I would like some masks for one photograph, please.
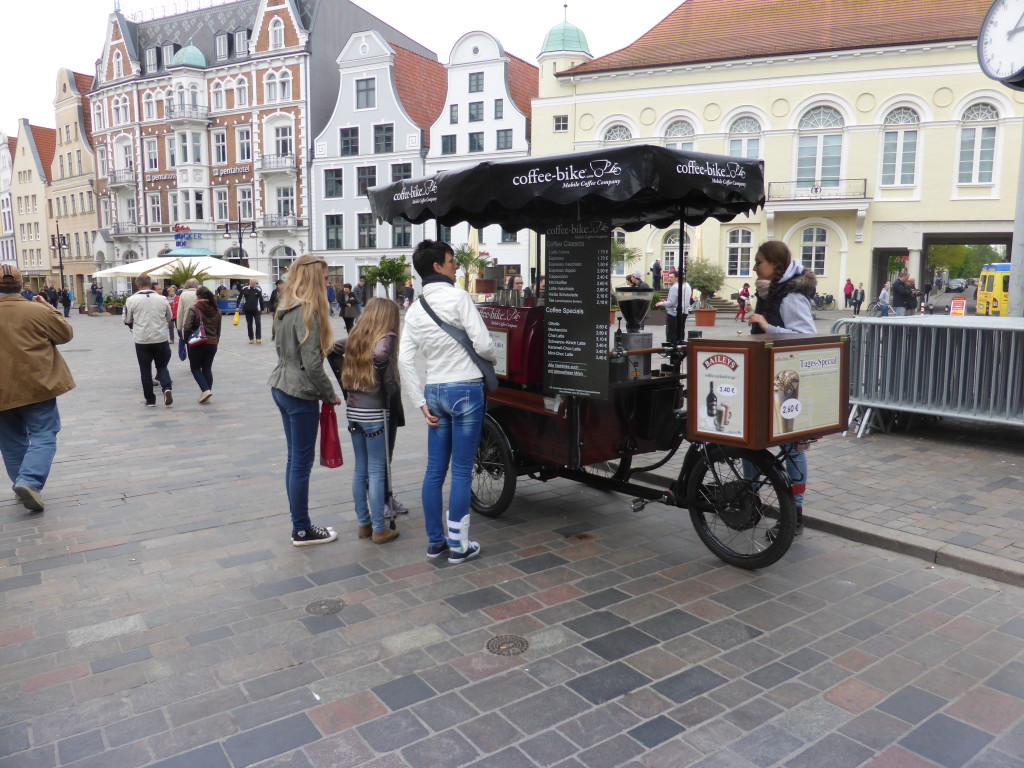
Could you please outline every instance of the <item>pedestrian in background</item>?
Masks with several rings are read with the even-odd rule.
[[[308,506],[309,481],[314,459],[319,425],[319,400],[339,405],[341,401],[324,369],[323,362],[333,345],[325,287],[329,268],[324,260],[305,254],[292,263],[275,317],[277,363],[268,380],[272,396],[281,413],[287,445],[287,460],[285,481],[292,523],[292,542],[296,547],[332,542],[338,537],[333,528],[316,526],[311,523]]]
[[[890,301],[890,285],[887,281],[883,286],[878,297],[878,303],[881,317],[887,317],[890,313],[891,308]]]
[[[283,289],[284,281],[279,279],[280,280],[275,281],[275,286],[271,293],[268,307],[269,311],[272,316],[275,314],[279,304],[281,295]],[[276,337],[276,324],[274,323],[272,317],[272,342]]]
[[[0,378],[0,451],[15,494],[27,510],[38,512],[45,510],[41,492],[47,480],[56,451],[56,437],[61,427],[56,398],[76,387],[70,370],[56,347],[70,341],[73,336],[72,326],[41,299],[26,301],[20,294],[22,279],[20,271],[12,265],[4,264],[0,266],[0,358],[3,362]]]
[[[172,382],[168,368],[171,354],[167,334],[168,323],[171,319],[171,311],[166,299],[151,289],[153,279],[148,275],[141,275],[134,280],[139,289],[126,302],[123,317],[124,323],[132,330],[146,407],[155,407],[154,382],[152,368],[155,364],[157,381],[163,392],[164,405],[169,406],[173,403]]]
[[[415,298],[415,292],[412,278],[408,278],[405,282],[405,285],[402,292],[403,304],[404,308],[408,310]]]
[[[652,285],[655,290],[660,290],[662,286],[662,280],[663,270],[659,260],[655,259],[651,265]]]
[[[63,310],[63,316],[66,318],[70,316],[70,310],[72,303],[72,294],[66,287],[60,291],[59,299]]]
[[[356,286],[352,288],[352,292],[358,303],[356,317],[358,317],[362,312],[363,307],[370,297],[365,278],[360,277]]]
[[[848,278],[847,279],[843,289],[844,297],[844,309],[848,309],[852,308],[852,296],[854,289],[852,279]]]
[[[678,343],[679,337],[679,328],[678,315],[680,311],[683,319],[682,324],[684,328],[689,309],[692,292],[691,287],[685,280],[681,285],[678,281],[678,276],[674,269],[664,272],[666,282],[669,287],[667,298],[656,305],[666,308],[666,341],[674,345]],[[682,293],[682,303],[681,310],[679,306],[680,298],[680,289]]]
[[[335,315],[337,307],[336,299],[337,295],[335,287],[332,282],[328,282],[326,289],[326,294],[331,318]]]
[[[736,315],[734,317],[735,320],[745,321],[746,312],[747,308],[747,304],[750,299],[750,288],[749,283],[744,283],[741,290],[737,293],[737,299],[738,307]]]
[[[256,280],[251,278],[248,285],[242,288],[239,293],[238,304],[239,309],[244,312],[245,316],[249,343],[261,344],[261,314],[264,309],[264,298],[261,290]]]
[[[197,290],[199,286],[199,281],[195,278],[190,278],[186,282],[184,287],[181,292],[177,294],[178,302],[176,321],[176,328],[179,336],[183,336],[183,329],[184,321],[189,309],[197,301]]]
[[[222,316],[212,291],[203,285],[196,290],[196,301],[188,308],[181,331],[186,341],[201,323],[207,340],[201,344],[191,344],[186,347],[191,372],[200,390],[199,403],[204,404],[209,402],[212,397],[213,376],[212,369],[213,361],[217,351],[222,325]]]
[[[359,301],[352,290],[352,286],[348,283],[344,283],[339,294],[339,301],[342,315],[348,335],[352,332],[354,322],[359,315]]]
[[[399,536],[398,528],[388,526],[386,520],[389,468],[393,444],[392,405],[396,400],[401,410],[401,396],[397,370],[398,338],[400,316],[397,304],[386,299],[374,298],[368,302],[360,321],[350,336],[336,343],[335,348],[343,356],[342,381],[347,406],[346,413],[355,458],[352,491],[359,527],[358,534],[360,538],[372,537],[374,543],[383,544]]]
[[[861,282],[854,290],[852,294],[853,315],[857,317],[860,313],[860,310],[865,298],[865,292],[863,288],[863,283]]]
[[[432,559],[448,551],[449,563],[461,563],[480,554],[481,546],[469,538],[469,509],[473,463],[482,428],[485,409],[484,385],[481,371],[465,347],[431,318],[424,306],[426,302],[439,320],[464,331],[476,354],[493,363],[497,359],[491,336],[469,294],[456,287],[454,252],[448,243],[426,240],[418,245],[413,254],[413,265],[423,282],[420,297],[407,312],[399,357],[401,377],[425,418],[428,428],[427,463],[422,492],[422,499],[428,543],[427,556]],[[451,479],[447,517],[448,534],[446,539],[442,522],[442,489],[451,464]],[[416,364],[419,354],[425,359],[426,385],[422,386]]]
[[[748,318],[751,334],[768,333],[816,333],[811,301],[816,291],[816,276],[793,259],[787,245],[780,241],[767,241],[761,245],[755,255],[754,270],[757,277],[756,285],[757,301],[755,312]],[[791,480],[797,515],[795,535],[800,536],[803,531],[802,519],[808,472],[807,449],[810,445],[805,442],[783,444],[782,449],[786,459],[786,468]],[[779,535],[779,523],[765,534],[770,541]]]
[[[176,337],[177,326],[176,322],[180,298],[177,292],[177,287],[172,284],[167,289],[166,298],[171,309],[172,318],[168,325],[168,331],[169,343],[174,344]]]

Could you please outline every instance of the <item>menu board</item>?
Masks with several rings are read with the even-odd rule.
[[[823,430],[843,421],[838,394],[840,390],[842,349],[838,344],[834,346],[820,346],[808,349],[786,348],[773,350],[772,383],[772,413],[770,437],[773,441],[786,434]]]
[[[610,252],[611,228],[606,222],[592,221],[556,225],[546,229],[546,307],[546,362],[545,385],[547,390],[562,394],[607,398],[609,382],[609,321],[611,257]]]
[[[699,350],[696,354],[697,429],[706,434],[742,439],[745,434],[746,394],[746,373],[747,357],[746,350],[709,351]]]

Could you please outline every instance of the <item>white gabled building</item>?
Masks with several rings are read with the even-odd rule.
[[[442,112],[430,128],[430,149],[426,164],[427,173],[458,169],[485,161],[499,161],[527,157],[530,153],[531,119],[531,100],[538,95],[538,68],[505,51],[497,37],[484,32],[475,31],[466,34],[453,46],[447,66],[447,91]],[[465,243],[472,245],[493,263],[514,267],[526,275],[530,266],[528,232],[507,232],[496,225],[473,231],[466,223],[452,228],[440,227],[429,233],[456,246]]]
[[[0,132],[0,263],[6,263],[17,267],[17,249],[14,228],[13,206],[11,194],[11,187],[13,167],[13,157],[15,153],[16,139]]]
[[[310,182],[313,213],[311,237],[313,251],[328,260],[333,282],[355,284],[366,268],[378,264],[383,256],[409,256],[416,243],[434,233],[433,225],[413,225],[408,223],[376,224],[365,190],[369,187],[424,175],[430,128],[442,110],[444,94],[444,70],[440,62],[387,42],[377,31],[365,31],[352,34],[337,59],[341,79],[334,111],[323,131],[315,138]]]

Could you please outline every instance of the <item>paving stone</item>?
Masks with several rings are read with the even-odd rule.
[[[697,666],[651,686],[660,694],[677,703],[682,703],[690,700],[726,683],[727,679],[715,673],[703,666]]]
[[[260,600],[289,594],[311,588],[313,585],[308,579],[302,576],[296,576],[280,581],[260,584],[250,588],[250,592],[255,598]]]
[[[683,726],[666,716],[662,715],[647,721],[626,732],[646,748],[651,749],[673,737],[684,730]]]
[[[498,713],[488,713],[470,721],[460,724],[456,730],[483,755],[496,753],[518,741],[522,738],[522,734]]]
[[[230,627],[223,626],[206,630],[202,632],[187,635],[185,639],[191,646],[195,646],[232,636],[234,633]]]
[[[320,571],[315,571],[307,574],[307,578],[315,584],[321,586],[331,584],[364,575],[370,572],[361,564],[357,563],[352,563]]]
[[[368,762],[374,755],[354,730],[323,738],[305,747],[305,751],[314,768],[338,768],[342,766],[350,766],[361,765]],[[395,755],[396,759],[400,761],[400,757]]]
[[[558,722],[575,716],[588,708],[587,702],[563,686],[557,686],[546,690],[503,708],[501,712],[508,720],[526,734],[529,735],[554,725]]]
[[[772,688],[782,683],[799,674],[797,670],[792,668],[787,665],[776,662],[765,666],[758,670],[747,675],[746,679],[766,689]]]
[[[609,588],[580,598],[579,602],[593,610],[599,610],[624,600],[629,599],[630,595],[615,588]]]
[[[519,744],[520,748],[540,766],[549,766],[577,752],[577,747],[571,743],[560,734],[555,731],[546,731]]]
[[[707,622],[680,609],[673,609],[657,616],[644,620],[638,624],[638,628],[662,641],[670,640],[681,635],[699,628],[705,626]]]
[[[467,613],[511,600],[513,595],[497,587],[491,586],[445,598],[446,602],[460,612]]]
[[[250,698],[254,701],[271,697],[283,692],[304,686],[323,678],[322,673],[312,664],[300,664],[293,667],[259,677],[244,683],[243,687]]]
[[[203,768],[228,768],[232,767],[220,744],[212,744],[153,764],[151,768]]]
[[[584,647],[608,661],[615,661],[659,643],[656,639],[645,633],[632,627],[626,627],[584,643]]]
[[[611,738],[638,723],[640,718],[616,701],[612,701],[584,712],[578,716],[561,724],[557,730],[571,740],[581,749],[585,749]]]
[[[225,739],[223,746],[235,768],[242,768],[258,762],[313,742],[320,738],[320,733],[305,714],[300,714],[262,726]]]
[[[765,768],[782,760],[804,746],[804,742],[769,724],[762,727],[745,737],[730,745],[730,749],[734,751],[760,768]]]
[[[152,653],[148,647],[138,648],[122,653],[96,660],[90,663],[90,667],[93,673],[97,674],[108,671],[112,669],[152,658]]]
[[[252,552],[218,559],[216,562],[224,568],[233,568],[242,565],[273,559],[275,556],[273,552],[269,550],[260,550]]]
[[[620,628],[626,626],[629,622],[622,618],[606,611],[596,611],[566,622],[565,626],[585,638],[592,638]]]
[[[0,768],[54,768],[57,764],[56,745],[48,744],[37,748],[26,751],[22,751],[15,754],[0,757]]]
[[[358,732],[372,749],[379,753],[388,752],[399,749],[428,735],[427,731],[416,717],[409,710],[394,713],[374,720],[357,727]]]
[[[648,678],[622,662],[617,662],[579,677],[566,683],[568,687],[593,704],[601,704],[651,682]]]
[[[110,747],[117,747],[164,731],[168,729],[167,721],[163,712],[159,710],[153,710],[144,714],[114,723],[104,728],[107,742]]]
[[[714,645],[723,650],[730,649],[762,635],[760,630],[733,619],[727,619],[695,630],[694,634],[703,640]]]
[[[941,714],[937,714],[925,721],[899,741],[900,745],[946,768],[959,768],[967,763],[987,744],[992,740],[992,736],[977,729]]]
[[[986,684],[993,688],[1024,700],[1024,663],[1014,662],[1007,665],[987,680]]]
[[[535,768],[535,764],[524,754],[517,747],[509,747],[497,753],[488,756],[472,764],[469,768]]]
[[[879,752],[885,747],[894,743],[911,729],[911,724],[874,710],[868,710],[839,728],[839,732],[846,735],[873,750]]]
[[[64,764],[74,762],[104,751],[105,747],[101,731],[97,729],[62,740],[56,745],[60,762]]]
[[[569,562],[563,558],[551,553],[547,553],[531,557],[511,561],[510,565],[524,573],[531,574],[545,570],[569,564]]]
[[[372,692],[393,711],[406,707],[434,696],[435,692],[416,675],[414,674],[398,678],[372,688]]]
[[[820,768],[825,765],[831,768],[855,768],[861,765],[873,755],[873,751],[841,735],[833,733],[826,736],[803,751],[795,758],[785,763],[786,768]]]
[[[518,700],[536,692],[542,687],[537,680],[524,671],[516,669],[503,675],[497,676],[471,686],[460,692],[464,698],[482,712],[486,712]]]
[[[947,703],[944,699],[913,686],[907,686],[876,705],[876,709],[912,723],[918,723],[943,707]]]
[[[644,752],[644,747],[626,735],[622,734],[589,749],[579,754],[577,759],[589,768],[617,768],[621,766],[626,766],[631,759]]]

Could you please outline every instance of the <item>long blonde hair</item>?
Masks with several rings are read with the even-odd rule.
[[[309,254],[304,254],[294,261],[289,269],[281,301],[282,308],[288,308],[298,304],[302,304],[302,317],[305,333],[300,340],[301,345],[309,336],[314,318],[318,318],[319,336],[319,344],[322,355],[326,357],[333,347],[333,335],[329,321],[330,310],[326,296],[325,276],[327,265],[324,260]]]
[[[391,354],[397,358],[398,342],[397,336],[400,325],[400,318],[397,303],[383,298],[375,298],[368,301],[346,344],[342,383],[346,390],[363,391],[373,390],[378,381],[374,366],[373,351],[378,340],[390,333],[396,334],[395,344]]]

